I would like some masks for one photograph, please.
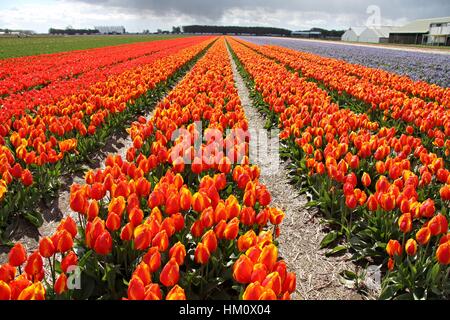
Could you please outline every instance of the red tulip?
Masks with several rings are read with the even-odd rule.
[[[25,249],[21,243],[16,243],[10,251],[8,256],[10,265],[16,267],[22,265],[27,259],[27,257]]]

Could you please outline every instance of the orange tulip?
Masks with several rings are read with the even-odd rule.
[[[415,256],[417,251],[417,244],[416,240],[412,239],[410,239],[406,242],[405,247],[405,249],[406,253],[410,256]]]
[[[132,239],[134,231],[133,227],[131,223],[127,223],[122,229],[120,235],[120,239],[124,241],[129,241]]]
[[[152,241],[152,245],[153,247],[157,247],[160,252],[162,252],[166,251],[169,245],[169,238],[166,231],[164,230],[162,230],[156,234],[153,238]]]
[[[277,297],[273,290],[269,288],[264,288],[263,286],[264,290],[260,297],[259,296],[259,300],[277,300]]]
[[[269,209],[270,217],[270,221],[273,225],[277,225],[281,224],[285,216],[285,213],[281,210],[277,208],[271,208]]]
[[[94,251],[99,254],[102,255],[108,255],[112,250],[112,238],[110,233],[106,230],[104,230],[97,238],[95,241],[94,247]]]
[[[140,224],[134,231],[134,248],[137,250],[143,250],[147,249],[150,245],[152,237],[152,232],[151,234],[150,226],[147,224]]]
[[[364,172],[361,179],[362,184],[366,187],[370,186],[371,182],[371,179],[369,174],[365,172]]]
[[[162,293],[159,285],[154,283],[151,283],[145,287],[145,300],[161,300],[162,298]]]
[[[97,200],[93,200],[89,203],[87,211],[87,217],[89,221],[91,221],[97,217],[99,212],[99,206]]]
[[[411,215],[410,213],[406,213],[401,216],[400,217],[398,221],[399,228],[402,233],[407,233],[411,231],[412,229],[412,220]]]
[[[282,281],[280,275],[276,271],[269,274],[262,283],[262,287],[263,286],[272,290],[277,296],[281,293],[282,285]]]
[[[128,294],[128,299],[133,300],[144,300],[145,294],[145,288],[144,284],[141,279],[137,277],[133,277],[130,281],[128,287],[127,296]]]
[[[206,207],[206,201],[205,197],[202,193],[196,192],[192,197],[192,206],[193,210],[199,213],[203,212],[203,211]]]
[[[57,232],[52,239],[53,239],[55,248],[57,252],[59,252],[63,253],[69,251],[73,246],[73,239],[71,234],[66,230],[59,230],[61,231],[57,231]]]
[[[422,227],[416,234],[416,239],[418,243],[422,245],[426,245],[429,241],[431,237],[431,233],[429,228],[427,227]]]
[[[203,228],[211,228],[214,223],[214,211],[212,207],[208,207],[204,210],[203,210],[200,216],[200,219],[202,223]]]
[[[179,277],[179,267],[175,259],[171,258],[168,263],[164,266],[160,274],[160,281],[163,285],[167,287],[171,287],[178,283]]]
[[[240,219],[241,223],[247,226],[251,226],[255,223],[256,215],[255,211],[253,208],[249,207],[243,207],[240,214]]]
[[[277,247],[273,244],[269,244],[264,247],[258,260],[258,262],[265,264],[269,272],[272,270],[276,262],[278,255],[278,251]]]
[[[19,296],[25,288],[29,287],[32,283],[32,282],[28,279],[26,274],[20,274],[16,279],[12,280],[9,284],[11,291],[11,300],[17,300]]]
[[[261,283],[263,282],[267,275],[267,268],[264,264],[260,263],[257,263],[253,266],[253,270],[251,276],[251,282],[255,282],[257,281]]]
[[[208,230],[202,237],[202,243],[207,247],[209,252],[212,253],[216,251],[218,243],[216,235],[213,230]]]
[[[252,274],[253,270],[253,262],[245,255],[241,255],[235,263],[234,262],[233,269],[233,278],[238,282],[243,284],[250,283],[251,281]]]
[[[33,177],[31,172],[27,169],[23,170],[21,177],[22,182],[25,187],[27,187],[33,184]]]
[[[204,245],[201,241],[199,244],[198,242],[194,255],[194,259],[196,263],[201,264],[207,264],[209,260],[210,256],[210,253],[206,245]]]
[[[394,240],[390,239],[386,247],[386,250],[390,257],[392,257],[395,255],[396,255],[400,256],[402,253],[402,248],[400,244],[397,240]]]
[[[195,237],[200,237],[203,233],[204,228],[201,220],[196,220],[192,225],[190,230],[192,235]]]
[[[60,295],[67,291],[68,290],[67,281],[68,279],[65,273],[61,273],[56,281],[55,285],[54,286],[54,290],[56,294]]]
[[[222,220],[215,226],[214,231],[218,239],[223,239],[224,237],[224,232],[227,225],[226,221],[224,220]]]
[[[389,258],[388,263],[388,270],[392,271],[394,268],[395,263],[393,259],[391,258]]]
[[[236,238],[238,234],[239,230],[239,222],[238,218],[234,218],[230,221],[229,221],[224,231],[224,238],[228,240],[232,240]]]
[[[166,214],[171,215],[177,213],[180,209],[180,198],[178,194],[179,193],[174,192],[169,195],[166,202],[165,210]]]
[[[442,200],[446,201],[450,201],[450,185],[444,185],[444,186],[440,188],[440,196]]]
[[[190,191],[187,187],[183,186],[180,190],[180,209],[186,211],[190,209],[191,205],[192,196]]]
[[[126,206],[125,199],[123,196],[120,196],[112,198],[108,207],[108,212],[113,212],[117,214],[118,216],[122,216]]]
[[[186,297],[184,289],[177,285],[176,285],[167,293],[166,300],[186,300]]]
[[[184,245],[179,241],[177,243],[173,245],[169,251],[169,256],[170,258],[174,258],[179,266],[183,265],[186,255],[186,250]]]
[[[257,237],[254,231],[252,230],[250,230],[238,238],[237,244],[239,251],[244,252],[248,249],[256,244],[257,238]]]
[[[79,190],[70,195],[70,206],[73,211],[84,214],[85,210],[87,206],[87,200],[85,194],[83,190]]]
[[[143,260],[149,267],[151,273],[155,272],[160,268],[161,264],[161,254],[158,249],[157,247],[151,247],[148,252],[144,255]]]
[[[54,255],[56,251],[56,250],[51,239],[48,237],[44,237],[40,240],[39,245],[39,251],[41,256],[45,258],[48,258]]]
[[[151,274],[150,267],[145,262],[141,262],[135,269],[132,275],[132,279],[133,278],[137,277],[141,279],[145,287],[151,283]]]
[[[450,243],[447,242],[440,245],[439,246],[436,252],[436,257],[438,262],[443,265],[449,265],[450,263]]]
[[[295,273],[291,272],[286,273],[286,277],[283,284],[283,291],[290,292],[288,293],[292,293],[295,291],[296,287],[296,277]]]
[[[69,267],[74,266],[76,266],[78,263],[78,258],[76,254],[72,251],[71,251],[62,259],[61,264],[61,268],[64,273],[66,273],[69,271]]]
[[[0,281],[0,300],[10,300],[11,298],[11,289],[9,285],[5,282],[1,280]]]
[[[248,285],[243,294],[242,300],[259,300],[262,295],[264,291],[264,287],[257,281],[258,282],[251,283]]]
[[[375,196],[374,195],[370,195],[366,203],[367,203],[367,207],[369,211],[376,211],[378,208],[378,202]]]
[[[9,283],[15,278],[16,272],[16,268],[8,263],[4,263],[6,264],[0,265],[0,281],[5,281],[3,282]]]
[[[35,282],[23,290],[19,295],[17,299],[18,300],[44,300],[45,298],[45,289],[41,282]]]

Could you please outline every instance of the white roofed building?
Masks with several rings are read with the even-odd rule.
[[[395,27],[385,26],[381,26],[383,27],[369,27],[364,30],[361,34],[359,38],[359,42],[372,43],[387,43],[389,40],[389,35],[394,29],[395,31]]]
[[[442,17],[444,18],[422,19],[413,21],[403,26],[398,28],[390,33],[389,41],[390,43],[413,44],[442,45],[450,46],[450,17]]]

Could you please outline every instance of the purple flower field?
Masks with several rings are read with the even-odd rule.
[[[341,59],[351,63],[363,65],[370,67],[383,69],[387,71],[402,75],[407,75],[415,80],[421,80],[436,84],[443,87],[450,87],[450,55],[430,53],[395,50],[373,47],[353,46],[336,43],[331,43],[316,41],[306,41],[299,39],[288,39],[269,37],[240,37],[244,40],[259,44],[265,44],[278,45],[293,49],[312,53],[327,57]]]

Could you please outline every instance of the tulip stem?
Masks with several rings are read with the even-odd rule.
[[[50,266],[50,269],[52,277],[52,286],[54,291],[55,281],[55,274],[53,265],[54,263],[54,256],[56,255],[53,255],[53,264],[51,259],[52,258],[48,257],[48,261]]]

